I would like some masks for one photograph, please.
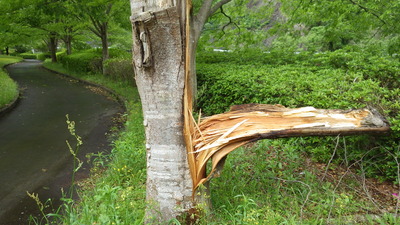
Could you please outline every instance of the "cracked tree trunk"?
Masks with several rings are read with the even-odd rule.
[[[146,211],[146,223],[158,224],[178,216],[183,212],[191,208],[192,184],[190,177],[187,156],[183,134],[183,96],[185,71],[184,50],[184,39],[181,29],[180,14],[170,2],[163,2],[153,5],[148,2],[144,8],[143,2],[131,0],[132,16],[134,68],[142,105],[146,135],[147,165],[147,176],[146,197],[148,204]]]

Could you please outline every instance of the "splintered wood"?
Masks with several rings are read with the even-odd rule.
[[[218,165],[226,155],[235,149],[247,143],[262,139],[268,139],[299,136],[321,136],[334,135],[375,134],[388,132],[390,129],[383,117],[373,110],[369,110],[365,109],[344,111],[340,110],[323,110],[310,107],[298,108],[294,109],[286,108],[280,105],[270,105],[251,104],[247,105],[234,106],[230,112],[216,115],[206,118],[198,124],[191,120],[191,146],[188,150],[189,163],[192,164],[191,169],[194,189],[208,180],[220,165]],[[212,159],[212,168],[210,173],[206,175],[206,164],[209,159]]]

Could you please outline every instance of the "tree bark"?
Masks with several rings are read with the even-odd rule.
[[[108,27],[107,23],[103,23],[102,26],[101,33],[102,51],[103,64],[109,57],[108,42]]]
[[[183,132],[183,97],[185,70],[185,61],[183,44],[184,38],[180,22],[181,16],[176,7],[170,2],[163,1],[158,4],[149,1],[146,6],[142,8],[143,2],[131,0],[133,37],[133,49],[135,76],[142,103],[146,136],[147,162],[147,178],[146,197],[148,204],[146,212],[146,222],[156,224],[172,219],[191,208],[192,182],[190,178]]]
[[[72,36],[70,35],[65,35],[63,38],[63,40],[66,46],[66,51],[67,55],[73,54],[72,53]]]
[[[56,35],[52,33],[51,35],[50,33],[49,42],[49,49],[51,56],[52,62],[57,62],[56,51],[57,53],[57,40]]]
[[[102,51],[102,72],[103,74],[107,74],[107,72],[105,66],[105,61],[109,59],[108,38],[108,24],[107,22],[103,22],[101,25],[101,29],[100,34],[101,32]]]

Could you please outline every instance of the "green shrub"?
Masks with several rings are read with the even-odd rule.
[[[67,56],[67,52],[65,51],[61,51],[63,52],[58,52],[56,53],[57,61],[60,62],[62,61],[65,56]]]
[[[51,58],[51,54],[49,53],[41,53],[37,55],[37,59],[43,61],[44,61],[48,58]]]
[[[101,73],[102,69],[102,58],[101,51],[90,49],[92,50],[88,50],[80,52],[79,52],[69,55],[62,55],[64,54],[59,55],[58,59],[60,63],[61,63],[67,68],[73,71],[80,72],[86,72]]]
[[[197,105],[206,116],[227,111],[233,105],[252,103],[275,104],[281,104],[287,107],[296,107],[313,106],[317,108],[329,108],[348,109],[370,107],[377,109],[390,121],[392,133],[384,137],[375,138],[359,136],[361,137],[346,138],[347,151],[340,149],[337,154],[350,161],[359,159],[363,157],[367,174],[371,176],[382,176],[386,179],[397,180],[397,165],[394,157],[400,156],[399,141],[400,135],[400,91],[399,87],[400,75],[400,67],[399,62],[392,58],[381,56],[373,56],[367,53],[339,51],[318,54],[304,53],[297,54],[275,53],[268,53],[275,56],[270,58],[264,54],[254,56],[252,61],[246,55],[211,53],[204,54],[208,59],[203,59],[201,53],[197,64],[198,86],[198,94]],[[330,139],[304,138],[300,148],[313,155],[314,159],[326,162],[331,156],[332,151],[335,147]],[[209,59],[216,59],[215,63],[209,63]]]
[[[125,50],[113,48],[110,48],[109,50],[109,54],[110,58],[114,58],[127,59],[132,59],[132,53]]]
[[[102,49],[90,49],[78,52],[72,53],[74,54],[68,55],[64,52],[58,53],[57,56],[58,61],[64,65],[67,68],[73,71],[78,72],[83,72],[102,73],[103,68],[102,61]],[[117,49],[109,49],[110,60],[118,58],[120,60],[126,60],[131,58],[131,53],[123,50]],[[114,76],[119,77],[121,76],[125,77],[128,75],[121,75],[123,71],[116,71],[120,74]],[[110,68],[111,66],[108,67],[112,70],[119,70],[116,68]],[[124,68],[128,68],[126,65]]]
[[[37,55],[36,54],[28,53],[22,53],[18,55],[24,59],[37,59]]]
[[[104,67],[105,71],[105,74],[115,80],[123,81],[127,81],[132,84],[135,84],[134,76],[134,72],[133,68],[132,61],[133,60],[129,59],[113,58],[115,59],[110,59],[106,60]]]

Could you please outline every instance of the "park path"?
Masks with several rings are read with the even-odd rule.
[[[77,133],[83,138],[83,145],[80,150],[80,155],[83,161],[86,153],[101,151],[108,148],[106,134],[111,125],[111,118],[122,110],[119,104],[102,95],[93,92],[83,84],[58,75],[43,68],[40,61],[30,60],[7,67],[10,77],[14,79],[23,90],[22,98],[16,107],[10,112],[0,117],[0,224],[25,224],[26,215],[33,212],[36,207],[33,201],[27,197],[26,191],[39,193],[43,200],[59,197],[61,188],[69,185],[72,159],[66,145],[66,140],[74,141],[67,129],[66,120],[66,114],[69,114],[70,120],[75,120]],[[82,170],[82,174],[87,174],[88,169],[86,165]]]

